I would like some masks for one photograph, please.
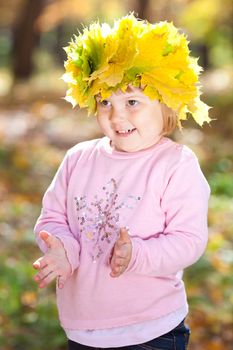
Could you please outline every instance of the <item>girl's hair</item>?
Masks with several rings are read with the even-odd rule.
[[[178,117],[175,111],[165,105],[166,104],[161,103],[161,107],[163,118],[163,125],[164,123],[163,129],[161,134],[163,135],[167,135],[171,134],[174,131],[177,126],[178,121]]]

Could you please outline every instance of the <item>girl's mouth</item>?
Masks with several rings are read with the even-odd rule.
[[[124,137],[126,137],[130,135],[136,131],[136,128],[132,128],[134,129],[121,130],[117,130],[116,133],[118,135]]]

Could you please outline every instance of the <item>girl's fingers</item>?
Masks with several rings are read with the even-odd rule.
[[[118,277],[125,271],[128,266],[129,262],[131,258],[132,246],[130,238],[126,229],[122,228],[120,231],[120,235],[118,240],[116,242],[113,251],[113,255],[111,255],[110,262],[111,269],[110,276],[113,277]]]
[[[51,234],[49,232],[45,231],[40,231],[39,233],[39,237],[45,242],[48,248],[50,248],[50,240]]]
[[[59,289],[62,289],[64,287],[65,281],[64,277],[60,276],[58,276],[57,283]]]
[[[44,241],[48,248],[54,250],[52,249],[57,249],[61,247],[62,245],[61,241],[55,236],[51,235],[49,232],[45,231],[41,231],[39,234],[39,237]]]
[[[126,267],[127,266],[121,265],[123,266],[116,266],[112,268],[110,275],[112,277],[118,277],[125,271]]]
[[[114,259],[114,265],[117,266],[121,266],[125,265],[127,261],[126,258],[122,257],[117,257],[117,255]]]
[[[47,266],[45,267],[41,270],[40,269],[40,273],[39,271],[34,278],[36,282],[43,280],[44,278],[50,274],[53,270],[52,271],[51,267]]]
[[[47,266],[44,268],[39,272],[37,274],[34,278],[34,279],[38,284],[40,288],[42,288],[44,287],[53,280],[58,277],[58,284],[59,288],[63,288],[66,278],[60,274],[64,274],[64,272],[59,270],[55,268],[52,270],[51,266]]]
[[[131,252],[131,247],[128,243],[124,243],[121,247],[115,247],[114,251],[114,255],[118,258],[120,258],[124,259],[128,257],[129,255],[130,250]]]
[[[127,260],[124,258],[120,258],[114,257],[111,262],[111,271],[110,275],[113,277],[117,277],[121,275],[126,269],[128,265],[128,264]]]
[[[121,227],[119,236],[118,241],[120,244],[131,243],[130,237],[128,233],[128,230],[126,228],[122,228]]]
[[[38,283],[39,287],[42,288],[46,287],[46,286],[57,278],[57,273],[52,271]]]
[[[47,266],[47,264],[44,258],[45,257],[42,257],[38,259],[33,263],[33,267],[38,270],[41,269],[42,269]]]
[[[120,267],[114,267],[116,268],[112,268],[110,274],[111,277],[118,277],[120,272]]]

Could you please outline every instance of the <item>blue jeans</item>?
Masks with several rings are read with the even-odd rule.
[[[169,332],[159,337],[149,341],[142,344],[121,347],[115,348],[105,348],[105,350],[114,350],[118,349],[127,350],[186,350],[188,345],[189,337],[190,332],[188,327],[184,324],[183,320],[178,326]],[[103,348],[96,348],[83,345],[74,342],[68,339],[68,350],[98,350]]]

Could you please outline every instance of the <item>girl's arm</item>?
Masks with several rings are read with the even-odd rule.
[[[203,253],[206,247],[208,236],[207,217],[209,193],[210,193],[209,186],[200,169],[197,159],[192,155],[179,163],[173,173],[170,177],[162,198],[161,199],[161,205],[166,217],[166,222],[164,230],[161,234],[152,235],[145,240],[137,236],[132,236],[132,257],[129,265],[127,271],[133,271],[140,274],[155,276],[161,276],[176,273],[181,270],[197,261]]]
[[[78,240],[74,236],[70,229],[67,217],[67,192],[68,184],[71,172],[71,166],[69,163],[69,156],[67,155],[64,159],[59,168],[51,184],[43,197],[43,205],[41,214],[35,226],[35,230],[36,240],[41,250],[45,253],[48,251],[48,247],[38,234],[42,231],[46,231],[60,240],[64,247],[72,272],[79,266],[79,258],[80,246]]]

